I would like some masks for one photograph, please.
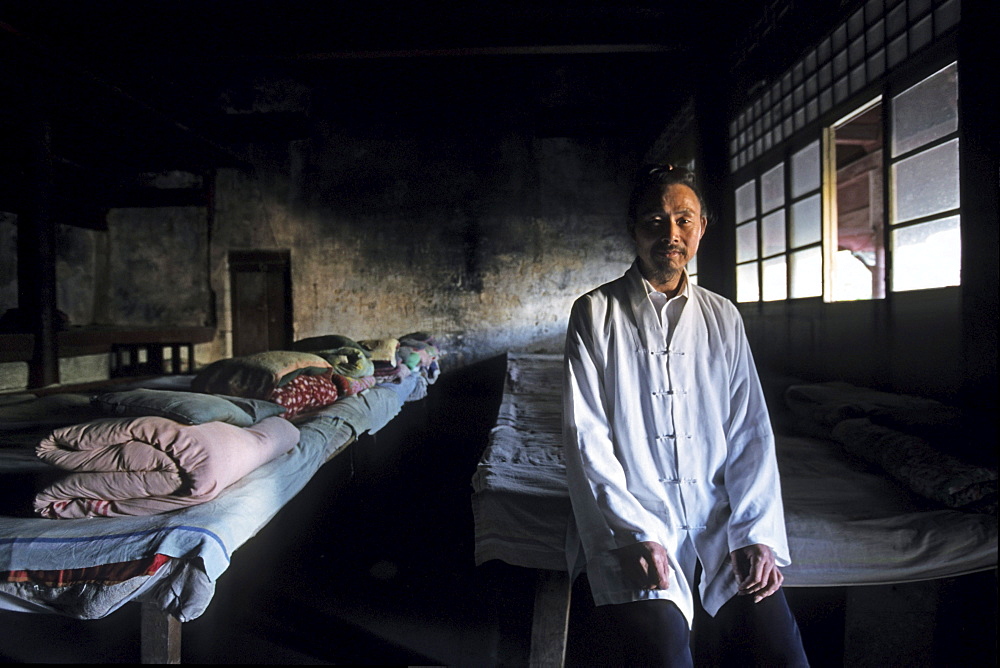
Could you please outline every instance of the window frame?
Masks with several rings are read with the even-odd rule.
[[[793,248],[791,244],[791,191],[791,156],[815,141],[820,141],[822,281],[821,292],[823,302],[832,302],[832,232],[836,227],[836,180],[828,177],[836,174],[831,129],[878,101],[882,104],[883,143],[882,188],[883,241],[886,250],[884,290],[886,299],[896,292],[892,283],[893,262],[892,231],[957,214],[961,221],[961,201],[957,208],[894,224],[892,167],[907,158],[959,138],[961,119],[957,130],[896,156],[891,156],[892,105],[896,96],[959,61],[956,22],[941,36],[931,36],[931,43],[891,66],[887,63],[882,71],[864,85],[852,88],[848,94],[829,105],[788,135],[780,120],[770,132],[777,132],[777,142],[747,160],[740,151],[755,140],[745,141],[740,131],[753,124],[746,115],[773,90],[770,86],[730,121],[730,182],[734,200],[736,190],[752,180],[755,184],[755,217],[739,226],[752,222],[756,225],[757,253],[754,259],[736,262],[737,251],[734,240],[734,273],[751,262],[756,262],[757,299],[748,301],[739,301],[740,287],[738,277],[735,283],[735,300],[742,305],[781,299],[765,299],[764,261],[785,254],[786,301],[816,298],[793,296],[792,254],[811,245]],[[763,218],[770,213],[762,210],[762,177],[780,164],[784,164],[785,202],[779,207],[784,209],[786,243],[783,252],[763,255]],[[845,22],[804,54],[795,65],[771,84],[784,95],[787,82],[789,98],[796,86],[790,84],[793,71],[810,57],[830,49],[834,36]],[[888,61],[888,10],[875,25],[864,30],[882,30],[882,51]],[[918,18],[921,23],[938,14],[943,7],[951,2],[935,3]],[[908,39],[914,27],[908,21],[903,29],[894,33],[892,39]],[[832,58],[827,62],[812,65],[820,83],[825,66],[834,63]],[[795,113],[805,108],[793,106],[783,123],[788,123]],[[838,78],[831,74],[829,87],[820,89],[831,91]],[[850,65],[841,78],[850,77]],[[735,221],[735,200],[732,212]]]

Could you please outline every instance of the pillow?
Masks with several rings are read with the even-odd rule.
[[[255,424],[253,416],[226,398],[193,392],[146,389],[136,389],[102,394],[92,397],[91,403],[108,415],[123,417],[135,417],[154,416],[167,418],[183,424],[194,425],[217,421],[224,422],[240,427],[249,427]]]
[[[292,344],[292,350],[310,352],[323,351],[349,347],[368,352],[359,343],[345,336],[335,334],[333,335],[318,336],[299,340]]]
[[[360,341],[360,345],[368,351],[370,358],[374,361],[379,361],[396,363],[396,351],[399,345],[399,341],[394,338],[386,338],[384,339],[371,339]]]
[[[308,352],[294,351],[268,351],[246,356],[219,360],[202,369],[191,382],[192,389],[199,392],[268,400],[275,389],[286,384],[301,374],[312,375],[329,375],[332,371],[332,365],[321,357]]]
[[[374,371],[373,363],[364,350],[348,346],[339,348],[320,351],[314,351],[316,355],[322,357],[332,365],[334,374],[340,375],[352,378],[361,378],[372,375]]]
[[[270,400],[286,408],[284,417],[290,419],[303,412],[329,405],[335,402],[338,398],[338,389],[329,376],[317,375],[318,376],[300,375],[285,385],[275,389],[271,395]]]

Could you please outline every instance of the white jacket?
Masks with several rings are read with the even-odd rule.
[[[704,607],[712,616],[738,589],[730,564],[730,551],[759,542],[773,548],[778,566],[790,564],[772,429],[741,318],[732,302],[688,282],[687,300],[667,347],[665,333],[635,262],[625,275],[580,297],[573,306],[567,333],[563,400],[565,460],[575,519],[586,557],[588,575],[597,605],[663,597],[675,602],[691,623],[693,558],[678,560],[679,555],[695,553],[703,568],[700,592]],[[611,550],[640,541],[656,541],[664,546],[671,557],[671,586],[666,590],[638,590],[627,583]]]

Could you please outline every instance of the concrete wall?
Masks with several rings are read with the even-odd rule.
[[[70,327],[94,325],[143,326],[202,326],[211,322],[213,305],[209,291],[207,253],[207,210],[196,207],[168,207],[155,209],[115,209],[108,214],[108,230],[98,231],[57,224],[57,308],[67,316]],[[5,213],[0,219],[0,314],[18,306],[17,275],[17,221],[15,216]],[[109,366],[106,354],[60,359],[60,381],[65,384],[107,379]],[[27,364],[20,362],[0,364],[0,390],[21,389],[27,385]]]
[[[250,154],[257,167],[253,174],[235,170],[219,171],[216,192],[217,204],[212,247],[212,288],[218,296],[221,336],[212,354],[229,355],[226,253],[233,249],[287,249],[291,250],[295,338],[337,333],[357,339],[398,336],[418,329],[436,334],[446,352],[445,367],[466,364],[511,350],[550,351],[560,350],[571,301],[584,291],[621,274],[632,259],[631,243],[624,230],[624,211],[635,158],[623,140],[538,138],[523,133],[435,134],[390,138],[348,135],[327,124],[317,123],[310,138],[283,146],[253,147]]]

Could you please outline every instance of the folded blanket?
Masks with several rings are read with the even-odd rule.
[[[358,342],[368,353],[370,359],[374,362],[385,362],[396,363],[396,352],[399,346],[399,340],[394,338],[384,338],[382,339],[370,339],[362,340]]]
[[[249,428],[240,428],[220,421],[188,426],[162,417],[149,416],[134,418],[109,418],[58,429],[38,445],[35,453],[43,461],[73,473],[43,489],[34,499],[34,511],[43,517],[63,519],[102,516],[150,515],[198,504],[213,499],[224,489],[258,467],[293,449],[299,440],[299,429],[281,417],[270,417]]]
[[[409,367],[402,363],[398,362],[392,362],[376,361],[374,364],[374,376],[377,383],[394,382],[398,382],[411,374]]]
[[[334,403],[338,398],[338,389],[331,376],[326,375],[320,376],[301,375],[282,387],[276,388],[270,396],[269,400],[285,408],[284,418],[291,419],[301,414]]]
[[[798,426],[801,430],[816,436],[829,438],[831,429],[843,420],[867,417],[881,425],[912,433],[947,430],[953,431],[961,421],[961,411],[932,399],[880,391],[856,386],[839,381],[821,383],[790,385],[785,392],[785,402],[793,414],[799,419]]]
[[[345,397],[352,396],[372,387],[376,384],[377,380],[374,374],[359,378],[354,378],[336,374],[332,374],[332,381],[337,389],[338,397]]]

